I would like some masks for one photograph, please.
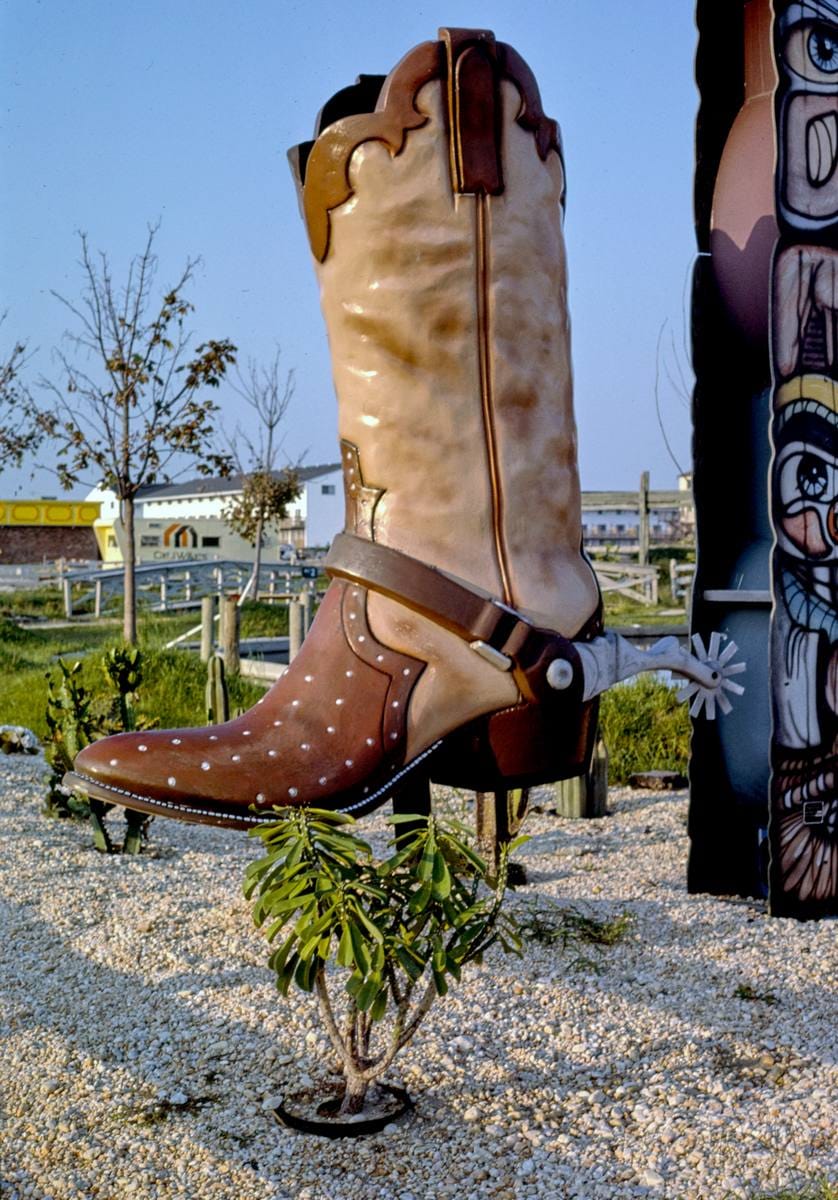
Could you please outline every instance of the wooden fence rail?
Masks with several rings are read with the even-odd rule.
[[[135,570],[138,601],[149,605],[157,611],[168,611],[200,606],[203,598],[209,595],[241,594],[252,571],[251,564],[229,560],[207,562],[181,562],[139,565]],[[70,619],[80,607],[92,604],[94,616],[99,617],[107,607],[118,605],[123,595],[123,571],[118,568],[89,568],[64,573],[62,579],[65,614]],[[267,602],[283,602],[316,586],[319,565],[301,564],[287,567],[265,566],[260,572],[258,594]]]

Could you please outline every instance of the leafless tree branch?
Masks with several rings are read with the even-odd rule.
[[[117,288],[106,253],[92,254],[87,236],[80,233],[83,288],[80,302],[53,293],[77,324],[64,337],[75,352],[58,353],[60,381],[44,379],[41,384],[50,400],[39,421],[56,440],[59,478],[69,487],[94,468],[100,472],[99,482],[114,490],[131,529],[126,528],[125,636],[128,641],[136,640],[136,618],[133,587],[133,500],[142,487],[169,476],[170,467],[197,461],[199,471],[209,463],[220,473],[230,469],[230,458],[215,445],[215,415],[219,407],[210,396],[235,360],[235,347],[227,340],[205,342],[190,350],[192,339],[184,324],[194,308],[184,295],[198,260],[189,259],[176,281],[156,302],[153,297],[158,264],[153,247],[160,224],[151,224],[142,250],[129,264],[123,289]],[[96,365],[79,364],[82,353]]]

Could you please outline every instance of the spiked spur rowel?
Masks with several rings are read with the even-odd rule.
[[[678,693],[678,698],[684,702],[690,702],[690,716],[697,717],[703,713],[708,720],[715,720],[717,705],[723,714],[728,714],[733,708],[728,694],[738,696],[744,694],[745,686],[736,682],[733,677],[746,672],[746,663],[733,661],[738,649],[737,644],[717,631],[711,634],[709,644],[706,648],[700,634],[696,633],[691,638],[696,658],[719,676],[719,683],[713,687],[706,687],[695,681],[686,681]],[[728,643],[721,649],[724,640]]]

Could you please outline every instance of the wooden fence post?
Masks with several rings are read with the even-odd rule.
[[[478,851],[487,863],[490,881],[497,877],[501,845],[510,842],[519,830],[527,811],[529,799],[529,788],[488,792],[475,792],[475,821]]]
[[[647,470],[641,473],[639,496],[639,519],[638,534],[639,554],[638,561],[640,565],[648,565],[649,561],[650,538],[649,517],[649,496],[650,474]]]
[[[289,638],[288,661],[291,662],[299,651],[304,637],[304,614],[303,605],[295,597],[288,600],[288,620]]]
[[[240,625],[240,610],[238,606],[236,596],[225,596],[222,601],[221,616],[221,640],[226,674],[240,673],[240,647],[239,643]]]
[[[214,640],[214,629],[215,597],[211,593],[201,598],[201,626],[200,659],[206,663],[212,655]]]
[[[599,735],[594,748],[589,775],[559,781],[555,785],[555,803],[557,814],[563,817],[575,819],[584,818],[597,818],[607,815],[608,779],[608,757],[606,748],[602,739]]]
[[[307,636],[312,621],[314,596],[311,590],[307,589],[300,594],[300,603],[303,613],[303,639]]]

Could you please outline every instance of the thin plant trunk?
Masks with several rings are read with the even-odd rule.
[[[355,1115],[363,1111],[366,1095],[371,1082],[363,1076],[346,1070],[345,1075],[345,1090],[339,1112],[340,1116]]]
[[[264,525],[264,516],[260,513],[257,523],[255,538],[255,553],[252,577],[252,586],[250,590],[252,600],[258,600],[259,584],[262,554],[262,548]]]
[[[363,1033],[365,1014],[351,1001],[343,1035],[338,1027],[326,982],[325,972],[321,967],[315,978],[315,989],[321,1016],[330,1040],[339,1060],[345,1083],[345,1091],[339,1111],[340,1115],[353,1115],[362,1111],[371,1079],[364,1070],[364,1049],[365,1041]]]
[[[136,562],[135,519],[134,498],[130,496],[122,499],[122,517],[125,541],[124,572],[124,601],[123,636],[126,643],[135,646],[137,639],[135,572]]]
[[[324,1026],[339,1060],[345,1083],[345,1091],[339,1111],[340,1116],[354,1115],[362,1111],[370,1084],[382,1076],[392,1063],[397,1053],[410,1041],[430,1008],[437,993],[433,980],[429,980],[418,1004],[410,1011],[412,985],[399,1001],[397,1017],[386,1048],[375,1057],[371,1056],[370,1050],[374,1021],[351,1000],[343,1032],[339,1029],[328,992],[325,970],[321,968],[315,978],[315,989]]]

